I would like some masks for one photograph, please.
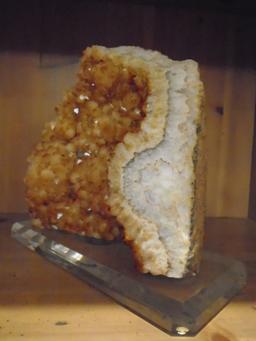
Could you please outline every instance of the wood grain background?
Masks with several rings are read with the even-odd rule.
[[[184,1],[162,1],[158,2],[122,1],[24,1],[10,1],[1,8],[0,17],[0,174],[0,212],[22,211],[26,209],[24,198],[23,178],[26,168],[26,159],[33,146],[38,140],[44,123],[54,116],[54,107],[61,99],[65,90],[73,85],[78,66],[79,57],[83,49],[92,44],[101,44],[106,46],[135,45],[159,50],[173,59],[195,59],[200,63],[202,79],[205,85],[207,100],[207,151],[208,158],[207,189],[207,216],[247,217],[248,212],[255,101],[255,90],[256,42],[254,10],[237,1],[217,2],[218,6],[205,6],[202,1],[193,6],[186,6]]]

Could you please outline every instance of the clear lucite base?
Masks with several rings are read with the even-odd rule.
[[[246,283],[246,272],[243,264],[235,260],[216,254],[205,252],[202,261],[200,274],[194,277],[179,279],[172,279],[161,276],[153,276],[140,273],[135,269],[131,252],[127,246],[120,242],[101,242],[59,231],[49,230],[39,231],[31,227],[30,221],[25,221],[14,224],[12,228],[12,236],[24,245],[52,262],[65,269],[77,277],[111,297],[119,303],[164,331],[172,335],[194,335],[215,316]]]

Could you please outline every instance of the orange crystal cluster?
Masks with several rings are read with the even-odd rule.
[[[56,108],[57,116],[56,120],[46,125],[40,142],[36,147],[29,159],[29,167],[25,178],[26,190],[26,196],[30,212],[33,218],[34,225],[48,227],[55,227],[92,237],[110,240],[120,236],[121,227],[111,212],[108,203],[109,190],[108,177],[108,168],[115,146],[122,141],[128,132],[138,132],[145,116],[146,102],[148,95],[148,80],[143,70],[126,67],[117,59],[100,55],[97,50],[87,49],[83,57],[76,85],[65,97],[63,103]]]

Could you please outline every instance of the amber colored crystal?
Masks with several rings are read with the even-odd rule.
[[[112,215],[108,203],[109,190],[108,177],[108,168],[115,146],[122,141],[128,132],[138,132],[142,121],[145,116],[145,105],[148,94],[148,81],[144,71],[122,66],[119,60],[99,56],[91,51],[83,57],[76,86],[65,96],[63,103],[56,108],[57,116],[56,120],[46,125],[42,135],[41,141],[36,147],[29,159],[29,168],[25,178],[27,202],[35,225],[62,229],[80,233],[96,238],[113,239],[119,236],[121,226]]]

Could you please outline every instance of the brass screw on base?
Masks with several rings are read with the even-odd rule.
[[[177,328],[176,326],[176,331],[178,335],[186,335],[189,331],[189,329],[187,327],[183,326],[178,326]]]

